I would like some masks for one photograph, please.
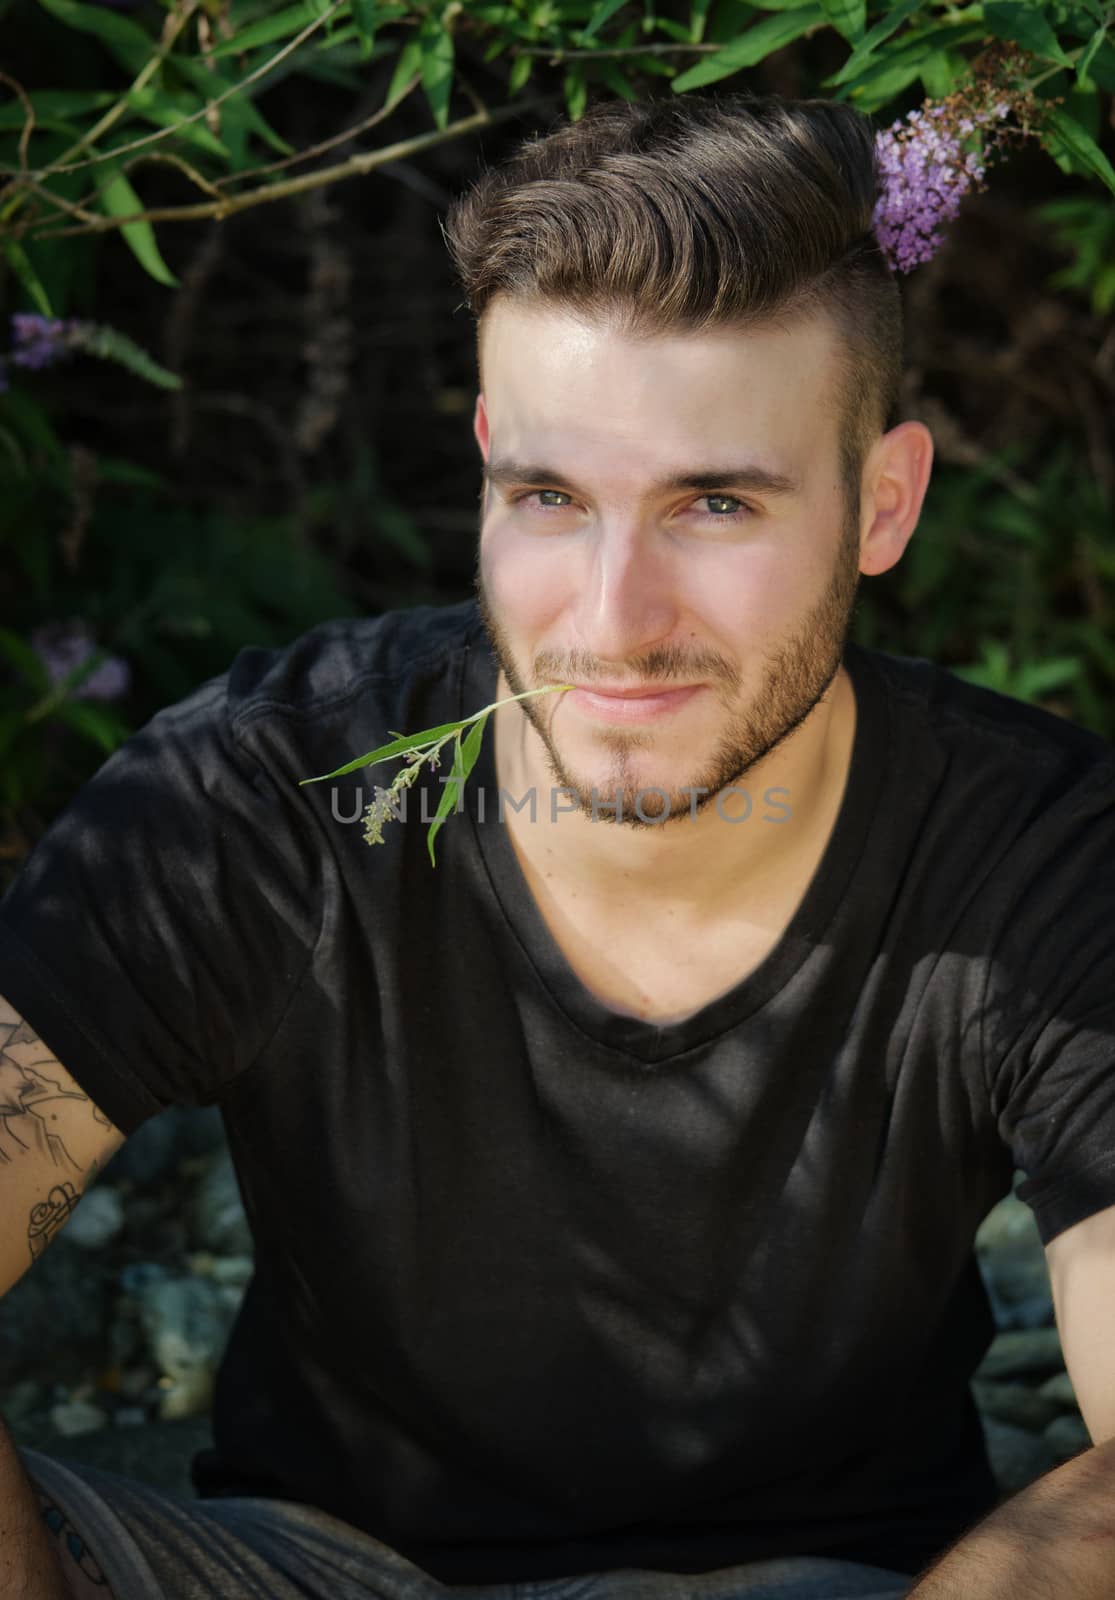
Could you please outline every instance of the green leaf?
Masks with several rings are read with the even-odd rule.
[[[668,18],[659,17],[655,19],[658,31],[677,42],[690,43],[690,36],[689,29],[677,22]]]
[[[587,102],[587,86],[583,69],[579,66],[573,66],[564,74],[563,89],[570,120],[577,121],[583,116]]]
[[[848,90],[839,90],[836,97],[839,101],[846,96],[854,100],[857,106],[866,113],[871,113],[893,100],[911,84],[919,80],[921,76],[922,64],[920,60],[907,57],[898,56],[892,62],[883,57],[877,65],[869,70],[870,83],[854,85]]]
[[[895,47],[868,60],[857,73],[846,77],[849,62],[833,80],[826,80],[825,86],[839,78],[847,91],[863,88],[885,77],[889,89],[899,72],[908,74],[914,68],[913,77],[918,75],[924,62],[940,48],[972,42],[985,36],[982,24],[978,20],[958,23],[946,23],[906,35]],[[907,75],[903,82],[912,81],[912,76]]]
[[[458,798],[478,756],[487,719],[485,715],[473,727],[463,744],[459,737],[455,743],[453,768],[444,786],[444,791],[435,816],[428,829],[427,844],[432,866],[436,866],[434,842],[437,833],[450,813],[456,808]]]
[[[1098,315],[1105,316],[1115,307],[1115,264],[1101,270],[1096,277],[1092,286],[1093,307]]]
[[[229,152],[227,146],[199,121],[185,122],[186,118],[196,113],[200,109],[194,97],[180,97],[177,105],[170,97],[148,88],[128,95],[127,102],[141,117],[159,127],[175,127],[179,139],[211,155],[227,159]]]
[[[109,91],[75,91],[41,90],[28,96],[35,114],[36,126],[86,114],[91,111],[100,110],[115,102],[117,96]],[[26,121],[26,113],[21,100],[15,99],[0,108],[0,130],[21,129]]]
[[[120,231],[142,267],[155,280],[169,287],[179,287],[179,282],[163,261],[151,223],[144,221],[137,221],[121,227]],[[113,175],[98,194],[98,203],[107,216],[125,216],[144,211],[143,203],[122,170],[118,165],[109,165],[101,170]]]
[[[967,62],[960,55],[954,56],[946,51],[936,51],[921,64],[919,73],[927,95],[934,99],[943,99],[952,91],[967,68]]]
[[[1053,60],[1066,68],[1070,64],[1041,8],[1033,5],[1031,0],[986,0],[983,9],[986,30],[998,38],[1016,43],[1041,58]]]
[[[848,59],[837,73],[822,81],[824,87],[836,86],[855,76],[862,66],[871,58],[877,46],[891,36],[920,6],[922,0],[900,0],[900,2],[871,28],[857,45]]]
[[[1042,144],[1056,160],[1073,163],[1072,170],[1083,170],[1101,179],[1111,192],[1115,194],[1115,169],[1102,150],[1078,122],[1054,106],[1047,114],[1047,119],[1040,136]]]
[[[863,39],[866,23],[866,0],[820,0],[820,4],[830,23],[847,42],[854,45]]]
[[[219,108],[223,131],[229,144],[234,143],[227,125],[256,134],[275,152],[282,155],[294,154],[293,147],[272,129],[246,92],[232,92]],[[184,55],[171,57],[171,64],[189,80],[203,100],[207,102],[234,89],[234,85],[227,79],[210,69],[201,61]],[[252,85],[253,90],[260,86]]]
[[[587,43],[596,32],[625,4],[628,0],[600,0],[594,9],[588,24],[581,34],[579,39],[583,43]]]
[[[401,51],[388,88],[384,104],[386,108],[392,106],[403,97],[415,77],[420,75],[422,66],[422,41],[416,36],[408,40]]]
[[[92,34],[108,47],[113,56],[135,75],[156,52],[156,42],[137,23],[106,8],[81,3],[77,0],[39,0],[40,5],[55,19],[74,31]]]
[[[427,845],[432,866],[436,866],[434,847],[434,841],[450,812],[455,807],[458,794],[463,784],[464,773],[461,743],[459,737],[454,746],[454,757],[449,777],[445,780],[439,805],[429,826],[427,836]]]
[[[351,25],[342,25],[325,37],[315,40],[310,48],[317,54],[329,53],[343,61],[350,61],[355,65],[395,55],[396,45],[380,38],[365,52],[358,29]],[[354,43],[358,46],[355,52],[346,48]]]
[[[463,751],[464,778],[466,779],[471,773],[478,757],[488,717],[487,713],[473,724],[472,728],[464,740]]]
[[[1076,65],[1076,74],[1078,86],[1082,88],[1086,87],[1093,81],[1087,77],[1089,67],[1104,41],[1106,28],[1102,26],[1096,30]]]
[[[604,61],[599,63],[597,68],[600,79],[620,98],[633,102],[638,98],[637,91],[622,71],[611,62]]]
[[[1075,83],[1066,98],[1062,109],[1083,127],[1090,137],[1098,142],[1101,137],[1101,109],[1099,92],[1093,84],[1083,90]]]
[[[1115,49],[1106,37],[1100,44],[1089,63],[1088,75],[1091,80],[1109,92],[1115,92]]]
[[[75,346],[96,357],[113,361],[159,387],[171,390],[179,390],[183,387],[181,378],[155,362],[146,352],[123,333],[107,325],[94,325],[85,327],[74,339]]]
[[[677,68],[659,57],[642,55],[633,59],[632,66],[645,75],[659,75],[669,78],[675,77]]]
[[[1026,664],[1020,667],[1015,681],[1015,693],[1024,700],[1032,700],[1076,680],[1081,673],[1083,664],[1079,659],[1063,657],[1046,661]]]
[[[51,713],[51,720],[60,721],[73,727],[85,737],[110,754],[121,744],[131,731],[130,726],[119,714],[102,705],[95,705],[79,700],[68,700],[60,703]]]
[[[509,93],[512,97],[522,90],[531,76],[533,70],[534,58],[528,55],[520,55],[513,61],[508,84]]]
[[[434,741],[461,728],[465,722],[457,721],[421,731],[411,735],[400,736],[368,753],[328,773],[300,780],[300,786],[344,775]]]
[[[742,35],[672,80],[672,91],[679,93],[720,80],[746,67],[753,66],[774,52],[825,21],[825,15],[820,4],[812,4],[768,17],[752,26]]]
[[[370,59],[381,14],[375,0],[351,0],[351,14],[359,36],[363,58]]]
[[[691,0],[689,35],[690,42],[699,43],[703,41],[706,24],[713,0]]]
[[[451,94],[454,70],[454,39],[449,27],[431,17],[422,27],[420,35],[422,85],[438,128],[443,129],[448,125]]]
[[[321,15],[321,7],[312,0],[301,0],[301,3],[288,7],[274,14],[255,21],[230,38],[221,40],[209,53],[214,58],[237,54],[294,36]]]
[[[49,317],[54,316],[48,296],[21,243],[15,239],[10,237],[3,240],[5,256],[11,269],[37,310],[43,315]]]

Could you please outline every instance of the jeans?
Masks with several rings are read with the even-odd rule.
[[[626,1569],[554,1579],[477,1586],[443,1584],[376,1539],[317,1508],[281,1500],[253,1498],[195,1500],[157,1490],[116,1474],[70,1464],[25,1448],[18,1453],[29,1479],[58,1509],[44,1513],[58,1533],[65,1556],[88,1575],[102,1574],[108,1588],[96,1592],[114,1600],[432,1600],[444,1594],[469,1595],[475,1600],[854,1600],[901,1600],[916,1580],[878,1567],[817,1557],[788,1556],[697,1575]]]

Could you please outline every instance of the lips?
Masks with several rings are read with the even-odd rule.
[[[576,687],[566,697],[577,710],[590,717],[628,724],[650,721],[669,716],[683,706],[700,691],[701,685],[683,687],[642,689],[625,686],[621,691],[603,690],[599,688]]]
[[[626,699],[648,699],[658,696],[679,692],[683,689],[697,686],[683,686],[650,684],[636,687],[624,686],[611,687],[594,684],[574,686],[584,692],[596,695]]]

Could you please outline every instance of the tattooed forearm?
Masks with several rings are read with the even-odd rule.
[[[44,1253],[89,1187],[101,1174],[103,1164],[123,1140],[123,1135],[85,1093],[28,1022],[0,996],[0,1200],[10,1217],[23,1215],[31,1264]],[[0,1294],[26,1269],[13,1256],[20,1233],[10,1226],[0,1238]]]
[[[29,1151],[42,1152],[53,1165],[75,1175],[81,1172],[60,1133],[62,1114],[76,1102],[84,1103],[103,1124],[110,1125],[81,1091],[63,1089],[57,1077],[58,1062],[31,1027],[23,1020],[0,1025],[0,1166]]]
[[[75,1207],[81,1197],[69,1182],[53,1186],[46,1201],[38,1203],[31,1210],[28,1231],[28,1239],[32,1261],[41,1256]]]

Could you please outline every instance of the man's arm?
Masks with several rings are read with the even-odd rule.
[[[1095,1600],[1115,1597],[1115,1209],[1112,1205],[1055,1236],[1046,1246],[1056,1318],[1068,1372],[1094,1445],[1014,1496],[964,1537],[910,1591],[909,1600]]]
[[[35,1032],[6,1001],[0,998],[0,1300],[47,1248],[93,1180],[125,1137],[83,1091]],[[65,1561],[43,1518],[35,1491],[25,1472],[8,1429],[0,1417],[0,1594],[7,1600],[71,1600],[72,1591],[65,1572]]]
[[[1075,1456],[1004,1503],[955,1544],[909,1591],[907,1600],[1111,1600],[1115,1593],[1115,1438]]]
[[[0,1593],[12,1600],[71,1600],[71,1591],[64,1575],[60,1554],[43,1518],[37,1497],[23,1468],[13,1440],[4,1422],[0,1417]]]

